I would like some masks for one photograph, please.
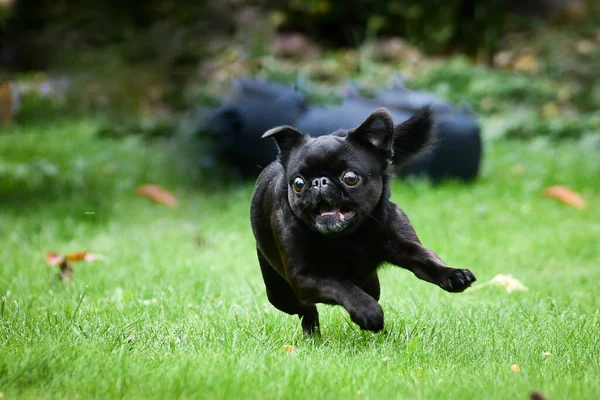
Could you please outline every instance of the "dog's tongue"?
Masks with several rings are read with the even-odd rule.
[[[340,209],[336,208],[328,208],[324,206],[320,206],[319,212],[321,216],[334,215],[338,215],[339,219],[343,221],[344,219],[344,215],[340,211]]]

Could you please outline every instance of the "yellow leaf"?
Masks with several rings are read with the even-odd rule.
[[[487,286],[494,286],[502,288],[506,290],[506,292],[510,293],[514,291],[528,291],[529,289],[522,283],[511,275],[498,274],[489,281],[483,283],[479,285],[474,287],[473,289],[480,289]]]
[[[515,364],[514,363],[511,367],[511,370],[516,373],[522,372],[521,371],[521,369],[519,365]]]
[[[283,346],[283,350],[289,352],[289,353],[293,352],[294,349],[292,345],[287,344]]]

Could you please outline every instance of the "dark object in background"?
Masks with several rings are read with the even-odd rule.
[[[433,109],[437,125],[437,141],[430,152],[415,160],[410,164],[397,167],[397,173],[402,176],[426,176],[435,181],[440,181],[446,179],[457,179],[467,181],[474,180],[478,175],[483,154],[483,148],[480,127],[474,114],[469,110],[456,108],[439,98],[429,93],[412,91],[407,89],[400,77],[395,76],[390,89],[378,92],[376,98],[376,103],[391,110],[393,114],[398,111],[408,111],[413,113],[425,105],[430,105]]]
[[[325,135],[340,129],[349,129],[360,124],[377,108],[386,107],[396,123],[404,122],[423,106],[428,105],[432,108],[438,127],[438,139],[430,152],[406,163],[396,163],[396,173],[401,176],[425,176],[434,181],[449,179],[469,181],[477,177],[482,159],[482,145],[479,126],[473,114],[463,110],[459,110],[429,93],[407,90],[399,78],[395,78],[390,88],[378,92],[374,98],[362,97],[354,86],[348,86],[346,95],[342,104],[328,107],[309,105],[291,86],[248,79],[236,81],[230,100],[210,115],[206,122],[206,127],[218,153],[226,163],[233,165],[243,177],[256,177],[260,171],[276,157],[277,151],[275,145],[259,140],[263,133],[272,128],[283,125],[289,125],[314,137]],[[396,152],[402,152],[402,143],[397,143]]]
[[[262,169],[275,159],[277,152],[277,148],[274,142],[261,140],[261,136],[268,130],[276,126],[293,124],[306,108],[307,104],[293,88],[282,84],[243,79],[235,82],[231,95],[227,102],[212,113],[207,119],[206,123],[207,131],[215,146],[216,150],[226,163],[233,165],[242,177],[256,177]]]
[[[252,196],[250,213],[252,229],[256,240],[257,254],[269,302],[280,311],[300,317],[304,334],[319,333],[319,317],[316,304],[320,303],[343,306],[348,312],[352,321],[362,329],[377,332],[384,328],[384,313],[379,303],[380,287],[377,270],[385,262],[409,270],[418,278],[438,286],[447,292],[462,292],[477,280],[472,272],[466,269],[450,268],[431,250],[423,246],[404,212],[390,201],[390,173],[394,142],[405,142],[405,152],[399,155],[399,162],[419,152],[429,143],[433,122],[430,108],[423,108],[401,124],[395,124],[387,109],[379,108],[369,115],[358,127],[312,138],[289,126],[277,127],[265,133],[263,137],[274,139],[279,149],[277,160],[268,165],[259,176]]]
[[[397,76],[389,89],[378,92],[373,99],[361,97],[357,89],[350,87],[350,91],[343,104],[337,107],[313,107],[300,117],[295,126],[301,131],[315,136],[319,136],[338,129],[356,126],[378,107],[386,107],[397,124],[406,120],[422,107],[429,105],[433,110],[438,127],[437,140],[431,151],[406,164],[397,165],[396,171],[399,176],[426,176],[435,181],[447,179],[457,179],[467,181],[475,179],[478,174],[482,156],[482,145],[480,129],[473,114],[467,111],[457,109],[429,93],[408,90]],[[397,152],[402,151],[402,142],[396,148]]]

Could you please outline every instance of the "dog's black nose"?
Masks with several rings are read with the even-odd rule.
[[[312,183],[312,186],[315,188],[320,188],[325,186],[329,184],[329,179],[325,177],[319,177],[321,178],[314,179]]]

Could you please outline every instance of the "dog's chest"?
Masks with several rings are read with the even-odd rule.
[[[380,254],[373,242],[369,241],[348,239],[344,240],[326,240],[316,241],[305,249],[305,257],[309,259],[309,268],[314,269],[314,273],[323,273],[353,280],[356,279],[360,280],[365,278],[373,272],[382,262]]]

